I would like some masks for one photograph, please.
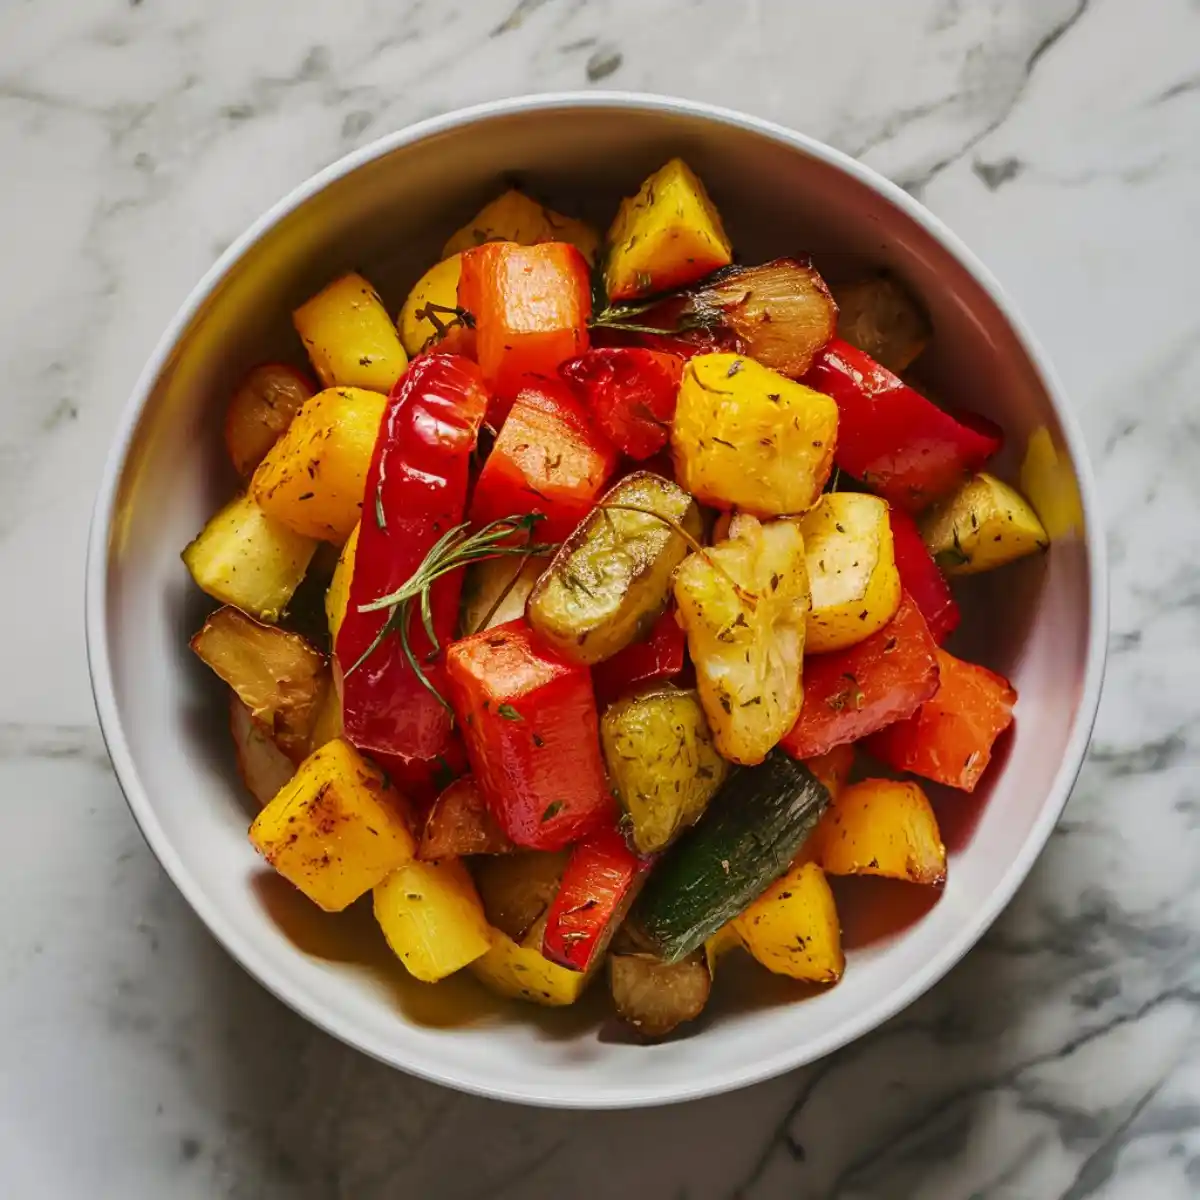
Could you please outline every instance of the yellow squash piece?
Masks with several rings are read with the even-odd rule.
[[[397,330],[374,288],[361,275],[350,273],[334,281],[293,313],[293,323],[304,344],[317,375],[325,387],[353,387],[388,393],[406,369],[407,358]]]
[[[1020,487],[1029,499],[1051,540],[1060,539],[1083,527],[1082,503],[1074,470],[1066,451],[1057,447],[1048,427],[1040,426],[1030,435],[1020,470]]]
[[[254,473],[251,486],[252,497],[267,514],[300,534],[340,544],[346,540],[360,518],[365,482],[387,397],[379,393],[351,387],[325,389],[305,403],[282,438],[275,444]]]
[[[901,586],[896,564],[887,503],[878,497],[859,493],[832,493],[824,495],[818,505],[798,522],[804,538],[812,599],[806,646],[810,653],[821,653],[850,647],[879,630],[894,616],[901,600]]]
[[[590,264],[594,264],[600,240],[598,232],[586,222],[567,217],[541,205],[516,189],[510,189],[483,207],[475,217],[453,235],[443,248],[443,260],[470,248],[491,241],[509,241],[524,245],[533,245],[546,242],[567,242],[576,246]]]
[[[609,301],[622,301],[689,284],[732,261],[732,248],[718,212],[702,183],[682,159],[674,158],[644,181],[637,195],[623,200],[607,236],[608,256],[605,273]]]
[[[1049,537],[1030,504],[1013,487],[986,473],[979,473],[963,485],[922,520],[921,532],[927,548],[947,575],[962,575],[990,570],[1044,550],[1049,546]]]
[[[794,522],[760,522],[740,514],[734,526],[735,536],[702,554],[691,554],[676,571],[674,592],[697,677],[697,689],[718,750],[724,758],[746,765],[759,764],[797,719],[802,702],[801,666],[805,645],[809,598],[804,542]]]
[[[325,598],[325,610],[332,643],[336,646],[336,640],[348,606],[360,525],[357,523],[341,549]]]
[[[416,356],[439,330],[428,317],[419,315],[427,305],[432,305],[443,324],[453,319],[452,310],[457,307],[457,292],[461,269],[461,254],[456,253],[432,266],[413,287],[405,301],[398,318],[400,337],[405,350],[410,357]]]
[[[822,869],[813,862],[803,862],[793,867],[733,922],[747,949],[755,959],[773,973],[812,983],[833,984],[841,978],[845,965],[840,926],[833,895]]]
[[[232,500],[212,518],[193,542],[183,551],[182,558],[197,585],[215,599],[238,608],[265,622],[276,623],[304,576],[318,543],[269,516],[251,497],[243,495]]]
[[[846,788],[835,798],[812,837],[814,857],[828,873],[836,875],[873,875],[940,887],[946,879],[946,855],[933,809],[921,787],[917,783],[884,779],[867,779]]]
[[[338,739],[313,752],[298,769],[294,777],[259,814],[248,833],[253,845],[279,873],[325,911],[341,911],[415,856],[416,843],[401,813],[402,800],[390,788],[379,771],[367,762],[348,742]]]
[[[544,918],[536,923],[519,945],[498,929],[489,929],[491,945],[487,953],[471,962],[469,969],[490,990],[504,997],[519,999],[550,1007],[566,1006],[575,1002],[591,981],[592,974],[567,969],[551,962],[542,955],[541,948],[546,923]]]
[[[723,353],[693,356],[684,372],[670,439],[678,482],[700,501],[722,509],[735,508],[760,516],[804,513],[816,503],[831,471],[836,443],[838,412],[835,401],[744,356]]]
[[[488,925],[471,877],[459,859],[448,859],[431,862],[414,860],[400,867],[374,888],[373,899],[374,913],[390,947],[414,977],[429,984],[445,978],[486,953],[491,945]]]

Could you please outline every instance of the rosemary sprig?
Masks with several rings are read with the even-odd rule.
[[[722,322],[722,313],[716,308],[697,304],[693,298],[684,293],[684,304],[673,318],[665,317],[664,322],[657,325],[639,322],[637,319],[659,308],[672,299],[672,294],[668,293],[647,300],[611,304],[594,313],[589,322],[589,327],[617,329],[629,332],[668,335],[719,327]]]
[[[471,563],[504,556],[528,557],[552,553],[557,546],[533,542],[533,529],[543,514],[535,513],[522,516],[513,516],[492,521],[473,533],[469,533],[470,523],[466,522],[451,528],[435,543],[413,575],[395,591],[358,606],[360,614],[387,610],[387,616],[375,637],[345,674],[346,678],[359,668],[392,632],[398,633],[405,658],[424,687],[449,711],[450,706],[427,677],[412,648],[409,638],[411,605],[416,600],[422,625],[431,644],[431,657],[442,650],[434,629],[431,602],[431,588],[438,579]],[[513,544],[508,540],[520,533],[526,534],[523,542]]]

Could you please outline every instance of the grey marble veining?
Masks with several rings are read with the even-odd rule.
[[[6,1197],[487,1198],[568,1196],[773,1200],[1172,1200],[1200,1195],[1200,399],[1200,12],[1193,0],[779,0],[343,0],[77,0],[69,6],[14,0],[0,7],[0,375],[0,551],[6,687],[0,700],[0,802],[6,846],[0,888],[0,1194]],[[1027,884],[991,934],[938,988],[872,1036],[809,1069],[735,1095],[659,1111],[592,1115],[528,1111],[456,1095],[385,1070],[305,1026],[240,972],[201,928],[150,856],[123,806],[93,721],[81,635],[82,560],[90,502],[116,415],[157,335],[198,276],[250,220],[288,188],[354,146],[411,120],[494,95],[594,85],[678,93],[739,107],[802,129],[864,158],[921,197],[992,265],[1040,333],[1076,402],[1095,460],[1112,543],[1113,653],[1093,751],[1063,820]]]

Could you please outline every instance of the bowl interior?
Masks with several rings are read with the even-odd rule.
[[[652,1102],[718,1091],[812,1059],[870,1027],[941,975],[979,935],[1028,868],[1065,800],[1095,703],[1094,556],[1081,532],[1066,534],[1045,558],[1026,562],[975,589],[955,649],[1011,677],[1020,693],[1016,726],[988,783],[976,796],[937,797],[951,853],[949,883],[937,903],[914,913],[899,892],[881,890],[871,899],[883,927],[855,934],[845,978],[836,988],[789,1003],[802,989],[750,972],[719,980],[711,1011],[687,1036],[651,1048],[633,1044],[599,1017],[597,1003],[557,1014],[493,1001],[465,979],[431,989],[407,979],[362,911],[325,917],[264,869],[244,837],[251,811],[234,769],[220,691],[186,647],[208,605],[179,563],[180,550],[235,485],[219,440],[229,386],[246,367],[267,356],[303,359],[288,317],[293,306],[334,275],[355,266],[372,278],[392,312],[450,232],[513,177],[554,205],[606,222],[618,199],[669,156],[682,153],[706,180],[744,262],[808,250],[834,278],[867,264],[896,270],[929,308],[937,334],[921,370],[937,394],[1000,421],[1008,438],[1000,470],[1012,478],[1030,435],[1045,428],[1072,470],[1068,442],[1043,378],[988,286],[952,251],[910,201],[821,150],[681,105],[591,101],[488,113],[462,124],[448,121],[361,155],[354,169],[332,168],[322,184],[284,203],[221,263],[147,373],[143,406],[101,506],[90,620],[100,708],[122,780],[155,851],[203,918],[239,959],[284,999],[338,1035],[384,1060],[450,1084],[521,1100],[597,1106]]]

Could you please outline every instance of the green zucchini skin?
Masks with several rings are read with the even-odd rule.
[[[681,961],[730,920],[739,915],[788,868],[804,841],[812,832],[831,800],[828,791],[806,766],[776,749],[759,766],[737,770],[714,798],[698,824],[682,836],[653,869],[632,914],[639,927],[667,964]]]

